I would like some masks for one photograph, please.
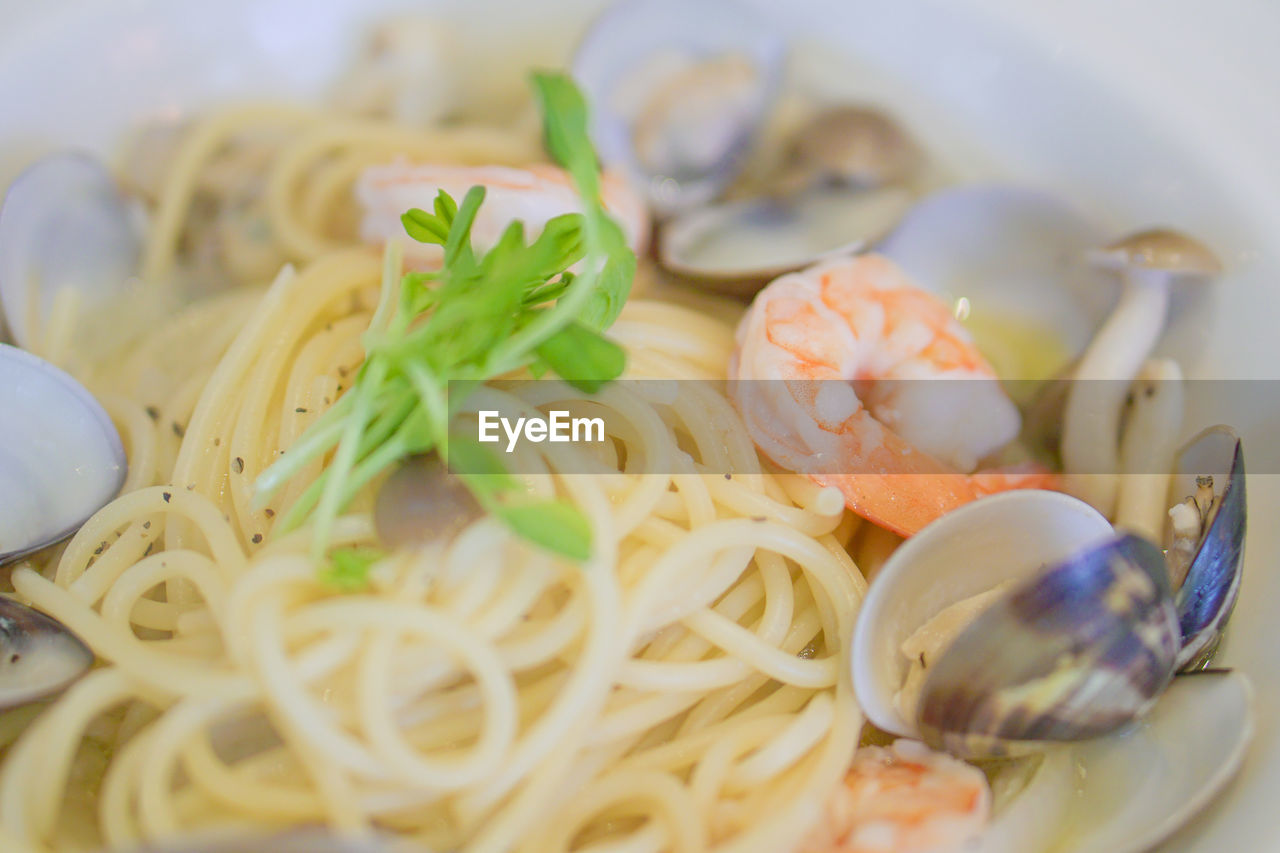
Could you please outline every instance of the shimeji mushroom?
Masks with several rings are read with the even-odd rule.
[[[1063,423],[1062,456],[1070,490],[1109,517],[1116,505],[1119,421],[1131,383],[1154,346],[1165,325],[1172,281],[1179,278],[1203,279],[1221,272],[1219,261],[1210,249],[1187,235],[1168,229],[1150,229],[1122,238],[1095,254],[1095,262],[1122,272],[1123,286],[1119,301],[1080,358],[1068,396]]]
[[[1184,400],[1181,371],[1176,361],[1168,359],[1148,359],[1132,386],[1133,401],[1120,444],[1120,471],[1124,475],[1119,485],[1114,521],[1115,525],[1157,542],[1162,542],[1165,523],[1169,516],[1168,495],[1182,423]]]

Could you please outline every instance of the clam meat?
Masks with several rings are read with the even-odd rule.
[[[571,63],[574,76],[593,106],[592,134],[604,163],[623,170],[645,191],[655,211],[662,216],[708,202],[717,197],[742,168],[744,158],[776,97],[785,50],[785,41],[750,9],[730,0],[701,0],[695,4],[676,0],[631,0],[613,5],[589,28]]]

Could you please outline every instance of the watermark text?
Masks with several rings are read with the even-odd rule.
[[[495,410],[480,410],[478,414],[478,441],[488,443],[500,443],[505,435],[506,441],[505,452],[511,453],[521,438],[534,443],[603,442],[605,437],[604,420],[598,417],[571,417],[570,412],[563,410],[551,410],[546,417],[519,417],[513,420],[502,416]]]

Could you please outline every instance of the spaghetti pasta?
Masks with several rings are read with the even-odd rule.
[[[531,491],[567,498],[587,516],[596,546],[586,565],[569,564],[518,539],[493,518],[481,517],[451,541],[395,551],[374,565],[369,589],[345,593],[323,582],[310,555],[308,529],[283,531],[281,513],[320,472],[314,464],[264,507],[254,505],[253,482],[348,387],[363,357],[360,339],[375,306],[381,265],[373,251],[352,244],[349,186],[361,167],[397,156],[444,162],[519,164],[537,159],[531,141],[474,127],[415,131],[295,109],[251,107],[215,114],[188,131],[172,162],[146,247],[145,278],[177,275],[202,175],[239,139],[272,139],[261,185],[273,247],[291,261],[265,291],[251,286],[196,302],[140,337],[122,354],[82,373],[120,427],[132,466],[127,488],[49,561],[28,561],[12,574],[17,594],[70,627],[90,645],[102,664],[40,714],[10,748],[0,771],[0,820],[7,849],[84,849],[177,839],[211,831],[321,823],[341,833],[393,832],[430,849],[695,851],[782,849],[802,835],[849,764],[863,723],[840,658],[866,584],[846,549],[858,526],[832,491],[764,467],[746,435],[729,400],[704,383],[675,383],[673,397],[655,402],[639,386],[609,385],[593,400],[610,414],[611,472],[582,476],[584,447],[545,444],[526,479]],[[733,338],[726,320],[663,300],[636,299],[627,306],[611,334],[629,352],[629,378],[723,378]],[[334,526],[334,545],[372,544],[371,490],[366,489]],[[616,461],[630,455],[671,460],[667,474],[629,472]],[[89,808],[74,789],[97,792]],[[729,465],[742,475],[708,474]]]

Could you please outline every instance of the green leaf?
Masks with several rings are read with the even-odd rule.
[[[624,371],[626,360],[625,351],[619,346],[583,323],[573,322],[537,346],[537,354],[558,375],[572,386],[588,393],[595,393],[605,383],[618,377]]]
[[[574,275],[570,272],[564,272],[559,276],[546,282],[546,283],[526,292],[523,302],[524,307],[531,308],[556,300],[560,297],[573,281]]]
[[[419,242],[433,244],[444,245],[448,238],[449,232],[448,226],[438,217],[418,208],[413,208],[401,215],[401,220],[407,234],[413,239]]]
[[[542,281],[563,273],[567,275],[568,268],[581,260],[586,254],[584,227],[584,215],[576,213],[558,215],[549,220],[536,240],[528,249],[526,261],[529,265],[532,278]]]
[[[478,185],[469,189],[453,220],[445,246],[445,256],[444,263],[446,267],[453,265],[464,257],[469,260],[471,255],[470,232],[480,205],[485,197],[486,191],[484,187]]]
[[[637,262],[635,254],[626,246],[625,237],[616,223],[601,215],[601,238],[607,250],[606,261],[600,272],[596,288],[578,318],[587,325],[600,330],[606,329],[614,323],[624,307],[636,274]]]
[[[385,468],[409,453],[446,450],[479,501],[520,535],[575,560],[588,557],[591,533],[584,517],[566,502],[530,503],[498,454],[468,436],[450,436],[448,423],[474,387],[506,372],[528,367],[536,376],[549,369],[589,393],[620,374],[626,363],[623,351],[600,334],[617,318],[629,292],[637,263],[620,230],[601,205],[598,165],[588,134],[588,105],[572,81],[564,74],[538,74],[533,83],[543,111],[547,149],[568,172],[583,203],[583,212],[554,217],[527,246],[522,223],[509,223],[495,247],[477,254],[470,232],[486,195],[483,187],[472,187],[459,202],[441,190],[429,210],[411,209],[401,219],[412,239],[444,246],[443,266],[433,272],[400,274],[400,258],[390,250],[384,261],[383,287],[374,321],[361,339],[367,356],[346,394],[259,479],[259,499],[316,462],[333,456],[280,520],[292,526],[314,519],[313,552],[323,557],[337,514]],[[362,584],[374,557],[349,549],[337,552],[325,572],[336,584]]]
[[[438,192],[434,202],[434,208],[436,215],[447,227],[451,227],[458,213],[458,205],[451,195],[441,188]]]
[[[580,562],[589,559],[591,552],[591,528],[585,516],[574,506],[562,500],[549,500],[533,503],[500,504],[492,510],[518,535],[550,551]]]
[[[343,592],[359,591],[367,586],[369,572],[373,564],[387,556],[380,549],[368,547],[334,549],[329,556],[329,563],[320,575],[321,582]]]

